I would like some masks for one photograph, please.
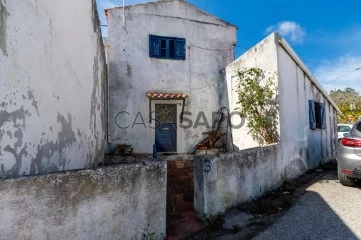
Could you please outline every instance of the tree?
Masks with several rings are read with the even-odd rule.
[[[344,116],[338,116],[338,121],[341,122],[348,123],[352,123],[356,121],[361,115],[361,97],[359,93],[355,90],[352,88],[348,87],[343,90],[338,89],[332,90],[330,92],[330,96],[337,105],[342,112]]]

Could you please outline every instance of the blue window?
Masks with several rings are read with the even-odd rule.
[[[149,35],[149,56],[153,58],[171,59],[176,60],[185,60],[185,50],[186,40],[183,38],[167,37],[161,36]]]
[[[310,129],[314,130],[317,129],[325,129],[326,127],[326,121],[325,108],[325,104],[323,103],[316,102],[312,100],[309,100],[309,113],[310,125]]]

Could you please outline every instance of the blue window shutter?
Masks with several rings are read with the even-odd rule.
[[[325,103],[320,103],[320,108],[321,124],[321,129],[326,129],[326,122],[325,107]]]
[[[309,100],[309,115],[310,125],[310,129],[315,130],[316,128],[316,119],[315,108],[315,104],[313,100]]]
[[[175,54],[175,58],[181,60],[185,60],[186,56],[186,40],[182,38],[178,38],[180,39],[176,39],[175,44],[175,50],[176,50]]]
[[[149,35],[149,56],[152,57],[158,58],[161,57],[160,44],[160,38],[156,36],[152,35]]]

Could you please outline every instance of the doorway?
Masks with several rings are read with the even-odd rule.
[[[167,239],[181,239],[194,233],[207,226],[196,214],[194,211],[194,160],[178,160],[168,160],[167,165],[168,172],[167,173],[167,213],[166,217],[167,227]]]
[[[157,152],[177,152],[177,104],[155,104],[155,141]]]

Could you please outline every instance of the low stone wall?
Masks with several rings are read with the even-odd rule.
[[[194,160],[195,174],[195,198],[194,207],[199,216],[210,217],[217,215],[238,204],[252,199],[262,195],[262,194],[279,186],[283,182],[284,171],[281,166],[280,161],[279,144],[269,146],[248,149],[237,152],[224,154],[217,156],[207,156],[209,155],[200,156]]]
[[[164,239],[166,227],[166,199],[167,165],[166,161],[145,161],[138,163],[113,166],[99,169],[31,177],[0,181],[0,239],[84,239],[88,240],[95,239],[141,239],[143,233],[154,233],[155,239]]]

